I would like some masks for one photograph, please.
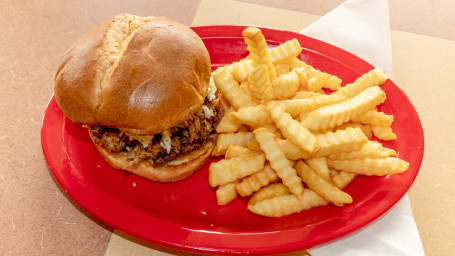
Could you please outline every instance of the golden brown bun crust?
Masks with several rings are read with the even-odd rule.
[[[55,97],[60,107],[67,117],[74,121],[85,124],[99,124],[120,129],[130,134],[139,135],[155,134],[186,120],[200,108],[206,95],[211,72],[209,54],[202,41],[191,29],[180,23],[161,17],[152,17],[150,21],[133,32],[126,42],[126,46],[122,50],[117,61],[113,65],[112,71],[99,87],[95,82],[98,55],[103,53],[103,42],[106,38],[107,31],[112,21],[108,21],[94,28],[73,44],[65,55],[55,79]]]
[[[103,33],[109,28],[110,20],[102,23],[86,33],[71,45],[62,59],[55,78],[54,92],[56,101],[67,117],[74,121],[85,123],[96,123],[95,112],[98,102],[96,95],[96,89],[93,85],[96,72],[95,68],[100,54],[99,50],[103,40]]]
[[[187,178],[200,169],[210,160],[212,151],[215,145],[213,142],[208,141],[200,148],[184,156],[178,158],[161,167],[153,167],[148,161],[144,161],[137,164],[131,164],[131,160],[128,159],[124,153],[111,153],[99,145],[98,146],[92,138],[93,144],[102,157],[111,167],[128,171],[153,181],[162,182],[175,182]]]

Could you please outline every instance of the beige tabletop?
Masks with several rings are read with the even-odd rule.
[[[40,144],[40,128],[45,108],[53,92],[53,80],[59,60],[68,46],[85,31],[102,21],[123,12],[146,16],[166,16],[188,25],[217,24],[241,24],[267,26],[294,31],[299,31],[344,1],[337,0],[298,0],[279,1],[255,0],[235,1],[231,0],[201,1],[136,0],[128,1],[87,0],[75,1],[44,0],[30,1],[1,0],[0,8],[0,198],[0,255],[122,255],[128,252],[125,244],[114,242],[108,246],[113,230],[90,216],[70,199],[54,180],[45,163]],[[455,222],[451,220],[455,215],[455,160],[455,137],[454,133],[455,95],[455,1],[421,1],[403,0],[389,2],[393,57],[393,75],[395,83],[405,91],[419,113],[425,134],[425,152],[420,172],[409,192],[413,212],[426,255],[455,255]],[[148,244],[140,243],[145,247],[163,251],[167,250]],[[121,237],[136,241],[127,235],[115,232]]]

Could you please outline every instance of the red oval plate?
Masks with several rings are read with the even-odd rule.
[[[358,230],[379,217],[391,208],[407,191],[417,175],[423,155],[424,142],[422,128],[417,114],[408,97],[389,79],[382,87],[387,94],[388,99],[379,109],[395,116],[393,127],[398,136],[397,140],[384,144],[396,150],[401,158],[410,162],[410,169],[403,174],[380,177],[359,177],[344,190],[353,197],[354,203],[341,208],[330,205],[279,218],[268,218],[255,215],[246,210],[247,200],[239,198],[225,206],[217,206],[215,192],[208,184],[208,165],[186,180],[170,184],[159,184],[109,167],[96,152],[85,129],[66,118],[52,97],[45,113],[41,134],[42,149],[50,170],[58,182],[71,198],[91,214],[107,224],[145,241],[177,249],[202,253],[235,254],[241,253],[258,254],[271,254],[306,249],[341,237]],[[261,29],[271,47],[296,37],[304,48],[299,57],[316,68],[340,77],[344,84],[352,82],[362,74],[371,70],[373,66],[352,54],[326,43],[292,32],[263,28]],[[200,35],[210,52],[213,68],[241,59],[248,55],[241,32],[244,26],[205,26],[192,28]]]

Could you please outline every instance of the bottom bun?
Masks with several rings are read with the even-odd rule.
[[[190,153],[175,159],[162,166],[157,167],[153,167],[150,162],[145,160],[139,163],[134,163],[123,153],[114,153],[110,152],[101,146],[95,143],[92,137],[90,136],[95,147],[102,157],[111,167],[128,171],[153,181],[162,182],[175,182],[187,178],[204,166],[210,159],[212,151],[215,145],[213,142],[209,141],[205,142],[202,147]]]

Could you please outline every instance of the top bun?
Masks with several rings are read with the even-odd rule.
[[[200,108],[207,94],[211,71],[210,58],[204,44],[194,31],[181,23],[162,17],[140,17],[128,14],[122,14],[93,28],[72,44],[63,57],[55,78],[55,99],[65,115],[73,121],[85,124],[99,124],[120,129],[132,135],[151,135],[162,131],[186,120]]]

